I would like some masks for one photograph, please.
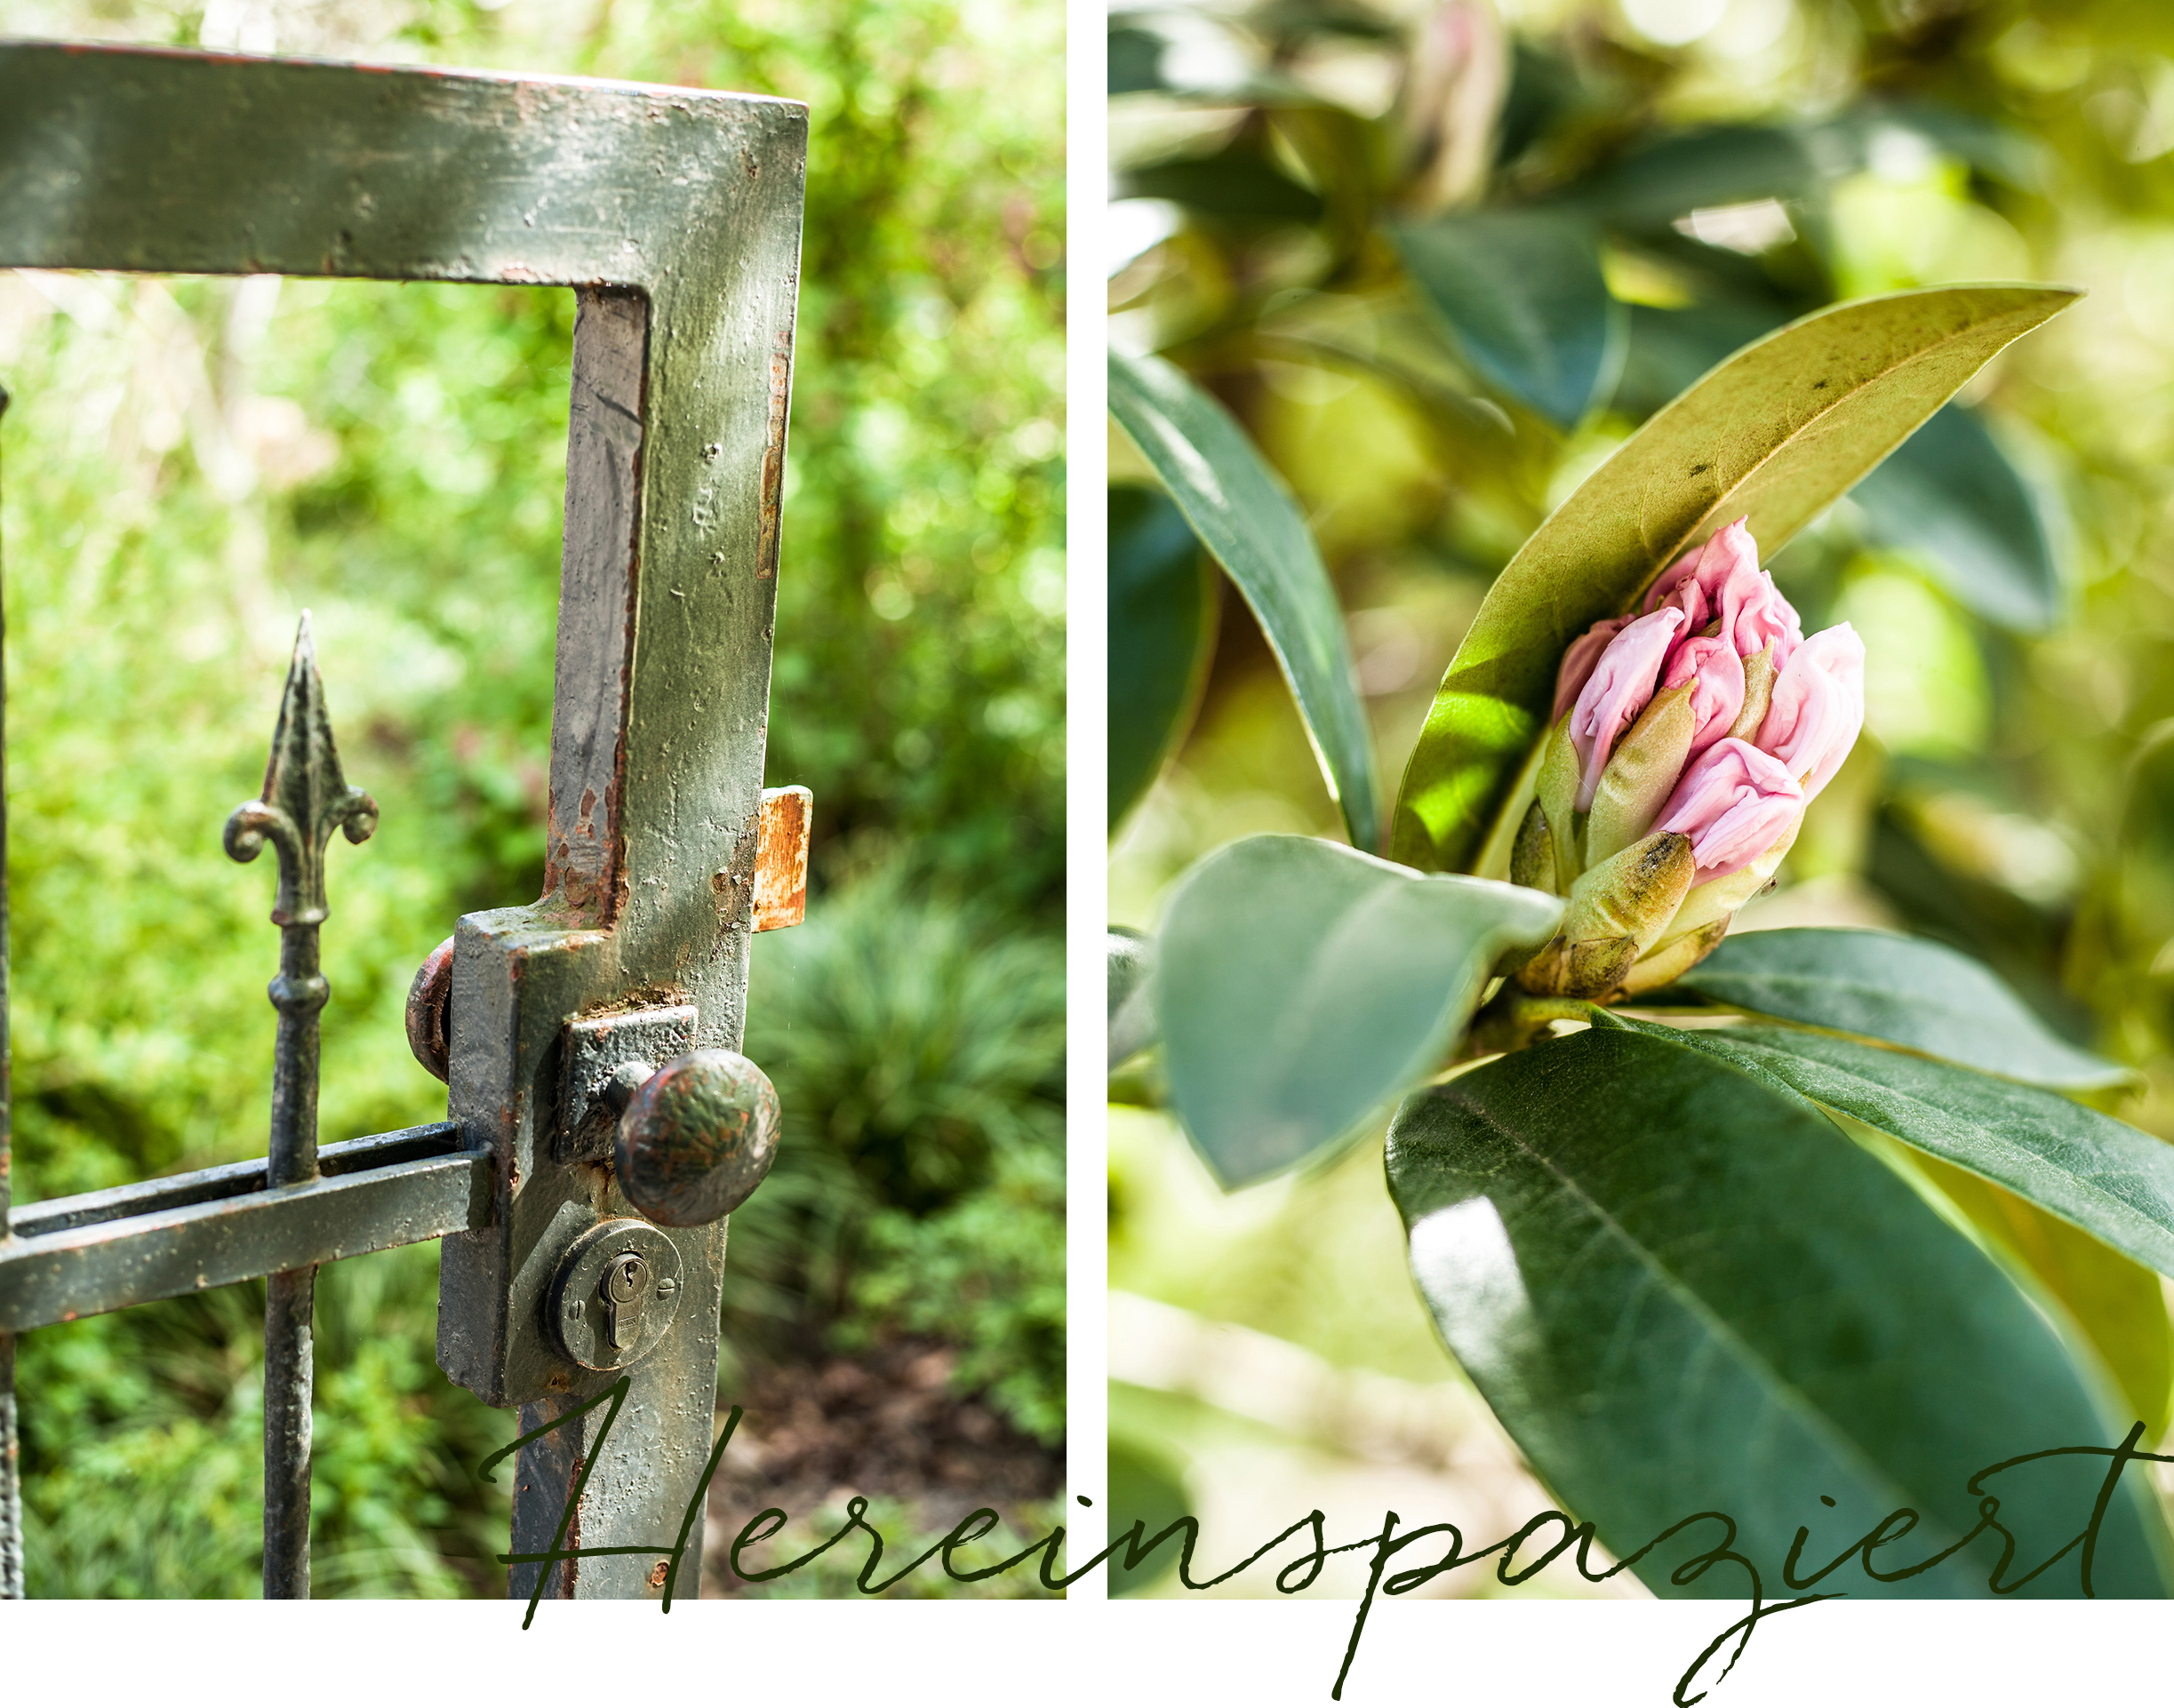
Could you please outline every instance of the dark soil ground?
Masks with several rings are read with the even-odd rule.
[[[1063,1488],[1063,1449],[1022,1436],[987,1406],[950,1388],[954,1353],[931,1341],[903,1338],[865,1353],[755,1369],[722,1400],[745,1410],[710,1489],[704,1596],[848,1595],[870,1546],[864,1536],[851,1536],[815,1568],[766,1584],[742,1581],[727,1563],[732,1540],[765,1508],[782,1508],[791,1520],[773,1539],[750,1548],[744,1561],[753,1570],[793,1558],[842,1527],[850,1496],[869,1497],[867,1519],[885,1537],[884,1576],[978,1507],[993,1507],[1006,1520],[1006,1531],[991,1534],[990,1545],[1014,1536],[1011,1553],[1061,1520],[1055,1505]],[[891,1594],[1044,1594],[1033,1582],[1033,1567],[965,1592],[931,1562]]]

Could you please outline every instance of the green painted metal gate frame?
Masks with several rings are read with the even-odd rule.
[[[443,1234],[439,1362],[491,1405],[520,1408],[524,1433],[559,1419],[619,1378],[569,1361],[545,1323],[546,1288],[570,1245],[603,1217],[632,1216],[608,1161],[563,1160],[555,1140],[562,1033],[575,1017],[691,1004],[696,1045],[737,1049],[744,1031],[806,145],[806,109],[797,102],[646,85],[0,41],[0,266],[200,274],[256,274],[571,286],[579,291],[551,764],[547,895],[533,905],[462,919],[450,972],[449,1123],[327,1148],[323,1180],[271,1186],[246,1166],[15,1211],[0,1250],[0,1364],[15,1331],[234,1277],[178,1261],[216,1235],[247,1274]],[[593,1465],[598,1407],[521,1450],[511,1552],[546,1553],[586,1465],[570,1547],[668,1547],[711,1444],[724,1242],[723,1222],[661,1231],[677,1251],[684,1295],[662,1341],[632,1367],[625,1414]],[[514,1567],[513,1595],[653,1597],[666,1593],[662,1551]],[[72,1305],[9,1254],[56,1237],[77,1253]],[[672,1594],[697,1592],[699,1514]]]

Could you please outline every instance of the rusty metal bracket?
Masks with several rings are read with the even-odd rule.
[[[766,790],[762,797],[756,866],[753,881],[753,929],[758,932],[798,925],[804,918],[812,812],[812,793],[803,786]]]
[[[620,1068],[637,1063],[656,1066],[693,1050],[698,1013],[692,1005],[673,1005],[600,1016],[568,1024],[562,1046],[563,1068],[556,1130],[556,1155],[561,1161],[611,1162],[619,1113],[605,1101],[605,1087]]]

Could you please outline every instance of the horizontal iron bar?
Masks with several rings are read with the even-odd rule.
[[[492,1161],[487,1152],[460,1149],[460,1128],[444,1121],[324,1147],[318,1179],[295,1186],[268,1187],[263,1159],[26,1206],[9,1215],[10,1240],[0,1245],[0,1331],[16,1331],[488,1225],[492,1215]]]
[[[260,1158],[73,1196],[16,1206],[10,1216],[9,1233],[20,1239],[264,1191],[268,1184],[267,1159]],[[461,1148],[458,1123],[442,1121],[324,1145],[318,1153],[320,1172],[328,1177],[378,1169],[397,1162],[450,1155]]]

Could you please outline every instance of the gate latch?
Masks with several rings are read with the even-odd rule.
[[[589,1018],[568,1024],[563,1042],[557,1151],[561,1161],[611,1161],[627,1201],[644,1216],[660,1225],[691,1228],[727,1216],[755,1191],[774,1161],[780,1116],[778,1095],[763,1070],[737,1052],[722,1049],[691,1049],[697,1011],[690,1005]]]

